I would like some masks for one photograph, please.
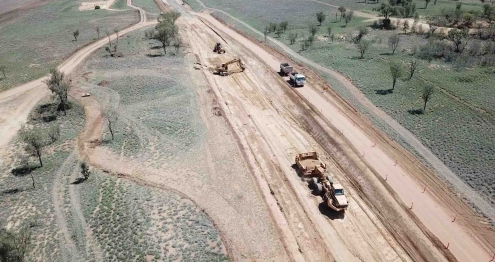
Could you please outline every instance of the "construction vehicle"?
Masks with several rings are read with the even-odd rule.
[[[295,87],[300,86],[304,86],[306,79],[304,75],[296,72],[292,72],[290,73],[290,77],[289,79],[291,84]]]
[[[240,59],[234,59],[232,60],[222,64],[221,66],[217,66],[213,71],[214,74],[217,74],[223,76],[227,76],[231,74],[236,73],[242,72],[245,70],[245,66]]]
[[[287,63],[281,63],[280,66],[280,74],[283,75],[287,76],[288,75],[292,72],[293,72],[293,67],[291,66]]]
[[[218,41],[215,45],[214,50],[213,48],[213,52],[215,52],[219,54],[222,54],[226,52],[224,48],[222,47],[221,43],[218,43]]]
[[[345,194],[344,189],[341,184],[334,182],[327,174],[326,164],[319,159],[317,152],[299,153],[295,158],[296,164],[302,173],[303,177],[310,178],[309,184],[316,194],[321,196],[326,205],[332,209],[338,212],[347,210],[348,204],[348,200]]]

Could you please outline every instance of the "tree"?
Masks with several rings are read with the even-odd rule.
[[[50,126],[48,130],[48,135],[50,139],[51,144],[52,143],[58,140],[60,136],[60,126],[57,124],[55,123],[51,125]]]
[[[396,83],[397,79],[402,76],[402,68],[400,64],[395,62],[392,62],[390,65],[390,72],[393,82],[392,90],[394,90]]]
[[[113,32],[114,32],[116,36],[116,41],[118,45],[119,39],[119,32],[118,28],[114,28]]]
[[[421,97],[424,102],[423,113],[426,109],[426,107],[428,102],[431,98],[433,94],[434,89],[433,85],[429,84],[425,84],[423,88],[423,92]]]
[[[384,18],[385,19],[389,19],[389,16],[393,14],[395,11],[395,7],[394,7],[387,3],[382,3],[380,7],[377,9],[375,10],[379,11]]]
[[[36,129],[32,128],[30,129],[24,126],[20,129],[20,137],[22,141],[26,144],[25,149],[28,154],[36,155],[39,161],[41,167],[43,167],[43,164],[41,156],[42,154],[42,149],[48,144],[43,137],[41,130]],[[31,174],[33,188],[35,188],[35,183],[33,175]]]
[[[4,65],[0,66],[0,71],[2,72],[3,76],[3,78],[6,78],[6,68],[8,68]]]
[[[425,9],[426,9],[428,5],[431,0],[425,0]]]
[[[318,12],[316,15],[318,23],[319,21],[319,26],[321,26],[321,25],[324,21],[326,19],[326,15],[327,14],[323,13],[323,11]]]
[[[73,32],[73,35],[76,42],[79,35],[79,30],[77,30]]]
[[[170,45],[172,40],[176,35],[178,31],[178,29],[176,25],[172,24],[169,24],[165,25],[157,26],[157,32],[153,35],[153,39],[158,40],[162,45],[163,51],[164,49],[164,54],[166,54],[166,48]]]
[[[106,31],[106,34],[108,38],[108,42],[110,47],[111,47],[111,33],[108,31]]]
[[[180,12],[176,11],[170,11],[172,12],[163,13],[157,18],[159,25],[162,24],[175,24],[176,20],[181,16]]]
[[[61,72],[56,69],[52,69],[50,72],[51,74],[50,78],[46,82],[47,86],[54,96],[58,98],[59,102],[58,110],[60,110],[64,111],[64,115],[66,115],[66,111],[69,107],[68,98],[68,93],[70,86],[69,82],[65,79],[65,75]]]
[[[279,26],[279,27],[283,29],[283,33],[285,33],[288,27],[288,22],[286,21],[284,21],[280,23]]]
[[[103,114],[108,123],[108,127],[109,131],[111,134],[112,140],[114,140],[114,133],[115,125],[118,119],[118,117],[117,112],[113,109],[109,107],[105,109],[104,110]]]
[[[176,55],[178,53],[180,48],[182,44],[182,40],[180,38],[176,37],[174,40],[174,45],[173,43],[175,50]]]
[[[411,60],[409,64],[409,76],[408,80],[412,79],[413,76],[417,68],[418,64],[417,60]]]
[[[327,29],[328,36],[330,37],[332,33],[332,28],[330,25]]]
[[[347,26],[347,24],[351,21],[354,16],[354,11],[350,10],[345,16],[345,26]]]
[[[455,52],[458,53],[462,52],[461,47],[461,45],[465,42],[463,41],[469,37],[468,29],[454,29],[456,28],[449,30],[447,37],[450,41],[452,41],[455,46]]]
[[[279,26],[278,26],[275,32],[278,38],[280,38],[280,36],[283,32],[283,28],[282,28]]]
[[[405,19],[403,25],[402,29],[404,32],[404,34],[408,34],[406,33],[408,32],[410,27],[407,19]]]
[[[95,29],[96,30],[98,39],[100,38],[100,30],[99,26],[96,26]]]
[[[90,174],[89,167],[86,162],[82,162],[80,165],[81,171],[82,176],[83,174],[84,180],[90,179],[89,178]]]
[[[264,36],[264,40],[265,44],[267,40],[267,35],[269,34],[270,30],[269,26],[266,26],[263,32]]]
[[[368,34],[368,28],[365,26],[360,26],[358,29],[358,34],[354,37],[353,41],[355,42],[353,43],[358,43],[364,36]]]
[[[400,41],[400,36],[397,34],[393,34],[395,35],[390,36],[388,40],[389,47],[392,49],[392,54],[394,54],[399,45]]]
[[[310,35],[314,37],[318,31],[319,29],[316,25],[312,24],[311,25],[310,23],[309,28]]]
[[[296,40],[298,35],[297,34],[297,33],[290,32],[288,37],[291,45],[295,43]]]
[[[275,32],[277,28],[277,24],[275,23],[269,23],[269,32],[272,33],[270,32]]]
[[[360,41],[356,43],[356,45],[360,53],[360,57],[361,59],[364,58],[364,54],[368,51],[369,47],[371,47],[372,42],[369,40],[365,39],[361,39]]]
[[[25,254],[27,253],[30,240],[31,236],[29,230],[26,228],[22,229],[17,233],[6,229],[0,228],[0,261],[11,262],[21,262],[25,261]]]
[[[340,19],[341,21],[346,11],[346,8],[342,6],[341,5],[338,9],[338,10],[340,13]]]

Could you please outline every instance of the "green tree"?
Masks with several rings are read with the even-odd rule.
[[[0,261],[4,262],[21,262],[25,261],[25,257],[28,250],[28,248],[31,237],[30,233],[27,228],[22,229],[17,233],[6,229],[0,228]]]
[[[283,28],[282,28],[279,26],[278,26],[275,32],[278,38],[280,38],[280,36],[283,32]]]
[[[153,35],[153,39],[157,40],[161,43],[165,54],[166,54],[166,50],[169,45],[170,47],[170,45],[172,41],[176,36],[178,32],[178,27],[174,24],[165,24],[163,25],[157,26],[156,30],[158,30]]]
[[[309,27],[309,31],[310,35],[314,37],[318,31],[319,29],[316,25],[312,24],[310,24]]]
[[[73,36],[75,40],[76,42],[79,35],[79,30],[77,30],[73,32]]]
[[[338,9],[338,10],[340,13],[340,19],[341,21],[343,17],[346,12],[346,8],[342,6],[341,5]]]
[[[27,153],[37,156],[39,162],[41,167],[43,167],[42,156],[42,149],[49,143],[45,140],[42,135],[42,131],[36,128],[28,128],[23,126],[20,131],[20,136],[21,140],[25,143],[25,149]],[[33,188],[35,188],[35,183],[34,178],[31,173],[32,182],[33,184]]]
[[[393,82],[392,90],[394,90],[397,80],[397,79],[401,77],[402,73],[403,73],[402,68],[400,64],[396,62],[392,62],[390,65],[390,72]]]
[[[288,37],[289,39],[289,41],[291,45],[295,43],[298,35],[297,33],[291,32]]]
[[[90,179],[89,178],[90,174],[89,167],[86,162],[82,162],[80,165],[81,173],[83,176],[84,180]]]
[[[427,104],[430,100],[433,94],[434,90],[434,89],[433,85],[429,84],[425,84],[423,88],[423,92],[421,97],[424,103],[423,111],[427,110],[426,109]]]
[[[330,25],[327,29],[328,36],[330,37],[332,34],[332,28]]]
[[[288,27],[288,22],[286,21],[284,21],[280,23],[279,26],[279,27],[283,29],[283,33],[285,33]]]
[[[361,59],[364,58],[365,53],[368,51],[372,44],[372,40],[362,39],[360,41],[356,43],[356,47],[357,47],[360,53],[360,57]]]
[[[468,35],[469,37],[468,29],[454,29],[456,28],[449,30],[447,37],[450,41],[452,41],[455,47],[455,52],[458,53],[462,52],[462,51],[464,48],[461,49],[462,45],[466,43],[467,41]]]
[[[326,15],[327,14],[323,13],[323,11],[318,12],[316,15],[318,23],[319,21],[319,26],[321,26],[321,24],[325,21],[326,17]]]
[[[65,80],[65,75],[57,69],[52,69],[50,72],[50,77],[45,83],[47,84],[48,88],[52,93],[59,101],[58,109],[63,111],[66,116],[66,110],[69,109],[68,94],[70,86],[69,81]]]
[[[425,0],[425,9],[426,9],[428,5],[431,0]]]

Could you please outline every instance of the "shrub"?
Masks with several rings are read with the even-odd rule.
[[[94,9],[100,9],[102,8],[98,5],[96,5]]]

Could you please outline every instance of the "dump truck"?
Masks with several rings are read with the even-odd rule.
[[[245,70],[245,66],[240,59],[234,59],[232,60],[227,62],[222,64],[222,65],[216,67],[213,71],[214,74],[217,74],[223,76],[227,76],[231,74],[236,73],[242,72]]]
[[[309,152],[296,155],[295,160],[297,166],[301,172],[304,178],[309,179],[309,184],[316,194],[321,196],[326,205],[330,208],[338,212],[347,210],[348,204],[348,200],[345,194],[344,189],[341,184],[334,182],[327,172],[326,164],[321,161],[317,153],[318,152]]]
[[[280,66],[280,74],[287,76],[288,75],[293,71],[293,67],[291,66],[287,63],[281,63]]]
[[[290,73],[290,77],[289,79],[291,84],[295,87],[300,86],[304,86],[306,79],[304,75],[296,72],[292,72]]]
[[[213,48],[213,52],[215,52],[219,54],[222,54],[226,52],[224,48],[222,47],[221,43],[218,43],[218,41],[215,45],[214,50]]]

